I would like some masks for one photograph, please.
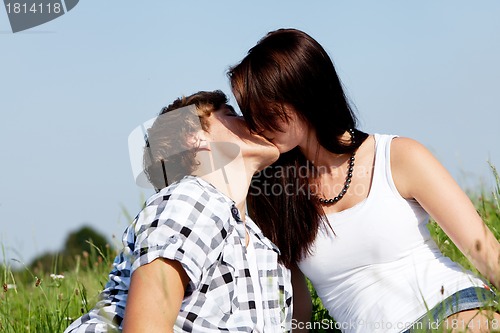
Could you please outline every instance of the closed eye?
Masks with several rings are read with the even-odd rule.
[[[241,115],[236,112],[234,108],[230,105],[226,105],[226,115],[230,116],[241,117],[242,117]]]

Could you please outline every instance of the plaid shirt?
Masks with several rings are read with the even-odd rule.
[[[256,237],[251,237],[255,247],[264,314],[264,332],[291,332],[292,300],[292,290],[289,271],[277,262],[279,251],[261,232],[254,222],[247,217],[244,225],[232,200],[222,194],[211,185],[200,178],[188,176],[179,182],[175,183],[149,198],[144,208],[125,232],[123,238],[124,249],[116,258],[106,286],[99,301],[94,308],[71,324],[64,333],[79,333],[120,331],[127,298],[131,274],[139,267],[160,257],[180,261],[190,280],[174,328],[175,332],[252,332],[256,324],[255,292],[250,273],[249,265],[246,256],[245,229]]]

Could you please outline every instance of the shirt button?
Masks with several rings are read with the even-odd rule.
[[[178,236],[174,235],[172,235],[171,237],[170,235],[169,242],[173,244],[177,243],[178,239]]]
[[[233,216],[236,220],[240,220],[241,219],[239,214],[239,210],[237,208],[233,206],[231,209],[231,212]]]

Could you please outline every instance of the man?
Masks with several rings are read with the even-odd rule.
[[[246,124],[227,103],[227,97],[220,91],[197,93],[177,100],[164,109],[147,132],[147,141],[144,153],[144,173],[158,192],[149,198],[145,207],[125,232],[123,238],[124,248],[116,258],[106,286],[100,300],[92,310],[72,323],[65,332],[108,332],[112,331],[135,332],[282,332],[291,330],[291,303],[292,291],[289,271],[278,261],[279,251],[261,232],[246,214],[245,200],[253,174],[274,162],[279,154],[277,148],[261,136],[250,132]]]

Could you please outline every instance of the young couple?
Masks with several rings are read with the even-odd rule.
[[[348,103],[331,59],[323,48],[309,35],[294,29],[282,29],[268,33],[241,62],[228,71],[232,89],[246,122],[236,114],[222,92],[201,92],[179,99],[163,110],[147,133],[147,144],[144,150],[144,170],[157,191],[124,234],[123,249],[115,260],[107,285],[94,309],[73,322],[65,332],[285,332],[302,325],[292,325],[292,303],[295,324],[310,320],[311,305],[304,275],[310,279],[327,310],[346,332],[404,332],[426,327],[430,323],[458,330],[489,331],[499,325],[500,315],[491,308],[497,298],[487,283],[500,287],[500,245],[478,215],[472,203],[438,161],[420,144],[410,139],[392,135],[366,134],[357,129],[354,115]],[[474,275],[442,255],[425,227],[431,215],[486,279]]]

